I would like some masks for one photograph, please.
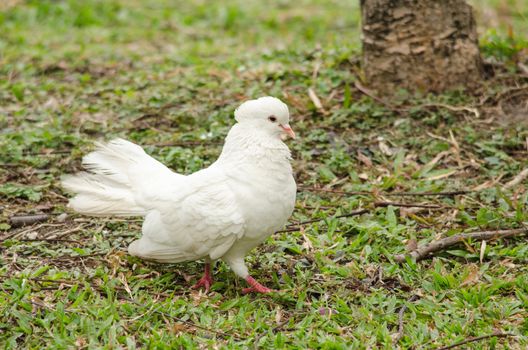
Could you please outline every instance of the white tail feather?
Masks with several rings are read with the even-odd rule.
[[[97,150],[83,157],[83,166],[90,172],[83,172],[73,175],[64,176],[61,180],[63,188],[77,194],[69,201],[69,207],[80,213],[95,216],[105,216],[109,215],[122,216],[145,216],[149,208],[143,207],[136,202],[135,195],[143,186],[147,186],[149,182],[168,175],[173,176],[177,175],[155,159],[146,154],[141,147],[125,140],[116,139],[106,144],[97,143]]]

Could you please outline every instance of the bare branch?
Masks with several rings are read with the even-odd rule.
[[[528,177],[528,168],[526,168],[523,170],[511,180],[507,183],[504,186],[505,189],[508,189],[513,187],[519,184],[523,181]]]
[[[459,234],[448,237],[428,243],[419,247],[408,254],[400,254],[395,256],[394,260],[400,263],[406,261],[406,257],[408,256],[417,261],[427,258],[430,254],[447,249],[452,246],[467,240],[486,241],[495,239],[504,238],[526,234],[528,234],[528,229],[524,228],[516,229],[490,231],[485,231]]]
[[[404,334],[404,314],[407,308],[407,303],[411,303],[412,302],[418,299],[418,295],[413,295],[406,301],[408,302],[402,305],[402,306],[399,311],[398,316],[399,321],[398,326],[398,332],[393,335],[393,344],[397,343],[403,336]]]
[[[49,217],[49,215],[45,214],[36,214],[36,215],[14,216],[13,216],[9,218],[9,222],[12,227],[18,227],[28,225],[30,225],[38,222],[47,221]]]
[[[376,207],[385,207],[392,206],[396,207],[417,208],[436,209],[440,209],[445,207],[443,206],[431,204],[408,203],[388,202],[375,202],[374,205]]]
[[[451,345],[438,348],[435,350],[446,350],[455,348],[469,343],[478,341],[489,338],[496,337],[514,337],[517,335],[510,333],[508,333],[496,332],[491,334],[477,337],[470,338],[460,342]]]

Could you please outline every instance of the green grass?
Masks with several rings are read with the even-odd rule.
[[[357,62],[360,50],[358,2],[320,0],[197,2],[180,1],[52,0],[48,1],[8,1],[0,13],[0,345],[4,348],[214,348],[431,349],[499,331],[516,335],[504,338],[488,338],[465,346],[470,349],[525,349],[528,345],[528,247],[526,236],[488,242],[480,262],[481,242],[467,242],[419,262],[396,263],[392,257],[403,252],[410,239],[422,243],[461,232],[522,227],[528,223],[526,182],[505,190],[504,185],[527,167],[528,125],[524,114],[528,79],[518,70],[528,46],[522,35],[509,36],[507,26],[481,27],[483,54],[494,63],[497,74],[471,95],[456,91],[446,95],[413,97],[404,94],[392,102],[408,110],[400,114],[376,103],[353,88],[361,75]],[[152,155],[178,172],[189,173],[211,164],[219,154],[222,141],[233,122],[232,111],[243,100],[269,94],[279,97],[289,104],[298,140],[289,141],[300,191],[291,224],[316,218],[322,221],[302,225],[303,232],[277,233],[246,258],[256,278],[282,293],[244,296],[239,293],[244,284],[222,262],[217,264],[213,289],[208,296],[188,288],[201,274],[201,264],[155,265],[126,255],[126,247],[141,231],[141,221],[83,218],[72,213],[63,223],[57,217],[66,211],[66,197],[59,185],[59,175],[79,170],[81,157],[92,149],[93,140],[122,136],[141,144]],[[9,216],[43,212],[51,215],[49,222],[21,228],[9,227]],[[509,13],[515,33],[526,33],[528,8],[519,1]],[[399,197],[390,194],[402,192],[474,191],[459,196]],[[381,201],[436,205],[440,208],[416,210],[374,204]],[[307,95],[311,86],[323,102],[324,112],[317,110]],[[469,111],[448,109],[440,105],[478,107],[480,119]],[[336,217],[366,207],[369,213],[352,217]],[[403,334],[397,338],[400,311],[403,305]],[[500,6],[489,0],[487,10],[501,10]],[[442,151],[444,156],[430,163]]]

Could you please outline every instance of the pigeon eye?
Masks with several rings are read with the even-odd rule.
[[[270,122],[274,122],[273,123],[277,121],[277,118],[274,116],[269,116],[268,119]]]

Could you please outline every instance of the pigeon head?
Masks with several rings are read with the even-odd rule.
[[[295,139],[295,134],[289,124],[289,111],[287,105],[280,100],[274,97],[267,96],[252,100],[246,101],[236,109],[234,114],[237,122],[241,124],[250,125],[263,131],[268,133],[272,136],[280,137],[282,134],[286,134]]]

